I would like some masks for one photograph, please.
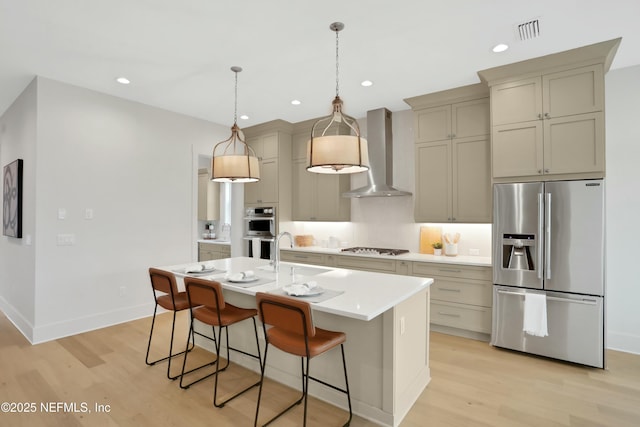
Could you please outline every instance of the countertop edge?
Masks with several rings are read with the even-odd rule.
[[[488,267],[492,267],[492,261],[490,257],[474,256],[467,256],[461,255],[452,257],[444,255],[438,256],[428,254],[410,253],[398,255],[384,255],[358,254],[346,252],[342,252],[341,249],[325,248],[315,246],[305,247],[281,248],[281,251],[287,251],[304,252],[324,254],[352,256],[356,257],[377,258],[391,259],[403,261],[411,261],[426,262],[446,264],[453,264],[475,266]]]

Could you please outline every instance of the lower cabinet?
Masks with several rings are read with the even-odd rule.
[[[411,275],[434,278],[434,282],[431,288],[431,324],[477,333],[491,334],[492,306],[492,272],[491,267],[486,267],[417,262],[413,262]]]
[[[478,339],[487,339],[491,333],[492,321],[492,267],[413,261],[395,259],[346,255],[336,255],[324,253],[281,250],[281,260],[285,261],[350,269],[433,278],[434,282],[431,286],[431,303],[430,324],[436,326],[435,330],[447,333],[465,336]]]
[[[220,244],[214,244],[204,243],[200,242],[199,245],[199,252],[198,261],[206,261],[226,258],[230,258],[230,245]]]
[[[317,265],[330,266],[334,266],[332,259],[329,259],[329,257],[333,258],[333,255],[319,253],[307,252],[280,250],[280,260],[283,261]]]

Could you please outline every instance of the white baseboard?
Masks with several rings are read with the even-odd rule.
[[[631,353],[640,355],[640,335],[634,335],[626,333],[620,333],[608,331],[607,336],[607,340],[606,345],[608,349]]]
[[[134,320],[152,315],[153,311],[153,303],[148,303],[97,314],[36,327],[33,332],[33,344],[37,344],[102,328]]]
[[[120,309],[88,316],[63,321],[35,327],[17,310],[10,304],[4,298],[0,297],[0,309],[25,337],[32,344],[37,344],[61,338],[126,322],[152,315],[153,311],[153,303],[144,304]]]
[[[5,315],[14,325],[30,343],[33,343],[33,325],[13,306],[6,301],[6,299],[0,296],[0,309]]]

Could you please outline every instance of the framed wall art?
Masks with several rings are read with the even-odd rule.
[[[23,159],[18,159],[13,162],[5,166],[3,170],[3,235],[18,238],[22,238],[22,211],[23,189]]]

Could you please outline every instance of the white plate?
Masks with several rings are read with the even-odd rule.
[[[226,281],[233,283],[247,283],[259,280],[259,278],[255,276],[251,277],[249,277],[241,279],[226,279]]]
[[[204,269],[199,271],[191,272],[184,271],[184,274],[191,275],[198,275],[209,274],[217,271],[216,268],[206,268]]]
[[[326,291],[322,288],[318,286],[308,290],[307,292],[303,294],[299,294],[294,291],[301,285],[293,286],[289,285],[291,286],[287,286],[283,287],[283,289],[287,295],[291,296],[304,297],[308,297],[320,295]]]

